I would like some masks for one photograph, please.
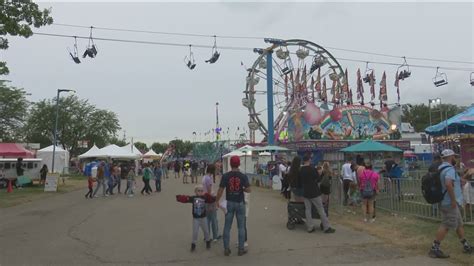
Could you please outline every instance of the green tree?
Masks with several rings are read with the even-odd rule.
[[[136,148],[143,153],[149,152],[147,151],[149,150],[146,144],[142,142],[138,141],[133,143]]]
[[[178,139],[170,141],[169,145],[174,145],[175,149],[175,153],[177,156],[182,158],[187,156],[193,149],[193,144],[189,141],[184,141],[180,139]]]
[[[10,35],[13,36],[21,36],[26,38],[30,37],[33,33],[31,29],[31,26],[38,28],[42,26],[51,24],[54,20],[50,16],[50,9],[39,10],[38,5],[29,0],[0,0],[0,49],[5,50],[9,48],[8,39],[2,36]],[[9,70],[6,65],[6,62],[0,60],[0,75],[4,75],[9,73]]]
[[[92,145],[103,146],[107,144],[116,137],[116,133],[120,128],[118,119],[115,113],[105,110],[98,109],[86,100],[81,100],[76,96],[72,95],[65,98],[63,96],[59,101],[59,112],[57,138],[59,143],[65,148],[69,150],[73,156],[77,155],[85,150],[78,147],[78,142],[86,140]],[[52,143],[54,132],[54,125],[56,109],[55,107],[56,99],[44,100],[38,102],[33,105],[27,120],[26,131],[28,143],[38,141],[44,145],[48,145]]]
[[[27,112],[27,109],[29,104],[25,97],[25,91],[14,87],[8,86],[5,81],[0,80],[0,140],[5,142],[14,141],[20,141],[22,136],[22,132],[21,128],[23,127]]]
[[[155,151],[157,153],[164,153],[169,146],[169,144],[156,142],[151,145],[151,149]]]
[[[443,104],[435,106],[432,106],[430,111],[429,106],[424,104],[419,104],[415,105],[403,105],[402,110],[402,121],[410,123],[414,128],[416,132],[423,132],[430,124],[430,112],[431,114],[431,124],[434,125],[443,121],[447,118],[449,118],[459,113],[464,111],[467,107],[450,104]]]

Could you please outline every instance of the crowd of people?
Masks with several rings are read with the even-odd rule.
[[[126,179],[126,187],[123,194],[129,197],[134,197],[134,189],[136,186],[136,170],[134,165],[128,163],[124,163],[100,161],[94,161],[89,163],[85,166],[84,173],[88,178],[88,188],[89,190],[85,196],[87,198],[99,197],[100,191],[102,188],[102,196],[107,197],[115,194],[115,188],[117,194],[122,194],[122,180]],[[161,192],[162,188],[161,183],[163,176],[167,177],[167,170],[163,170],[160,163],[156,162],[157,163],[144,163],[139,170],[143,175],[142,180],[144,185],[141,194],[149,195],[153,192],[150,183],[153,180],[155,184],[155,192]],[[95,189],[94,188],[94,183],[97,183]]]

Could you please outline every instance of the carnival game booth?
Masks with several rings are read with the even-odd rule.
[[[223,167],[224,173],[231,170],[230,165],[230,158],[233,156],[239,156],[241,165],[240,166],[240,171],[246,174],[249,178],[251,182],[255,181],[260,176],[264,173],[259,170],[261,169],[265,169],[267,164],[271,161],[271,154],[267,152],[260,152],[254,151],[254,147],[247,145],[242,147],[227,154],[223,155]]]
[[[69,161],[70,155],[68,151],[58,146],[57,145],[54,153],[54,157],[55,161],[54,169],[51,169],[53,157],[53,145],[41,149],[36,152],[37,158],[41,158],[42,159],[42,163],[47,165],[48,167],[49,172],[60,173],[68,173]]]
[[[446,120],[425,129],[425,132],[434,138],[434,151],[439,152],[445,148],[449,148],[454,150],[461,155],[461,161],[468,167],[474,167],[474,104],[466,110]]]
[[[340,150],[342,152],[346,154],[350,154],[354,159],[357,155],[362,158],[372,163],[373,168],[376,172],[380,172],[384,167],[384,163],[387,158],[392,158],[399,161],[403,160],[403,150],[396,148],[392,146],[375,141],[371,140],[366,140],[366,141],[356,144]]]

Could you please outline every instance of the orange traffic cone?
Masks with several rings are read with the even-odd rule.
[[[12,183],[12,182],[13,181],[9,180],[7,191],[7,193],[9,193],[13,192]]]

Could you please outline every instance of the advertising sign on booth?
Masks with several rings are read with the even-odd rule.
[[[59,177],[59,175],[49,174],[48,174],[46,178],[45,183],[44,192],[57,192],[58,183]]]

